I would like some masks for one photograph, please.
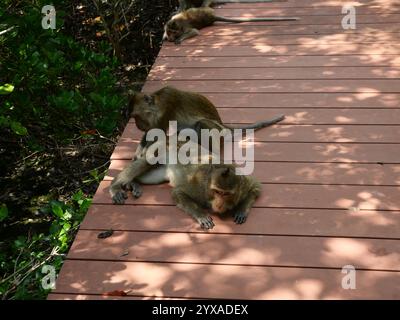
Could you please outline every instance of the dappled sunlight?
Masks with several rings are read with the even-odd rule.
[[[318,280],[314,279],[304,279],[297,281],[297,282],[294,287],[295,290],[299,292],[300,297],[303,299],[318,299],[323,291],[324,286],[322,282]]]
[[[385,227],[392,226],[396,227],[400,218],[400,214],[395,212],[389,213],[384,214],[383,212],[375,211],[360,210],[359,208],[354,207],[350,207],[348,211],[349,216],[357,219],[367,223],[371,225]]]
[[[379,269],[390,269],[395,265],[400,265],[400,252],[389,252],[384,247],[375,245],[371,242],[369,243],[354,239],[343,239],[337,238],[335,239],[328,239],[325,243],[326,248],[322,254],[322,261],[330,262],[335,261],[339,264],[345,265],[349,264],[353,265],[357,268],[368,268],[373,267]]]

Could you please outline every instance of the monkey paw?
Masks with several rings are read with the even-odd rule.
[[[178,39],[174,41],[175,45],[180,45],[181,44],[181,40],[178,40]]]
[[[115,195],[112,196],[112,200],[113,204],[124,204],[126,199],[128,198],[127,193],[121,190],[116,192]]]
[[[211,217],[209,216],[203,216],[205,217],[200,217],[197,219],[202,229],[212,229],[215,225]]]
[[[130,186],[131,188],[132,194],[136,199],[140,197],[142,194],[142,188],[140,184],[136,182],[131,182]]]
[[[237,224],[242,224],[246,221],[247,217],[247,214],[243,212],[238,212],[234,214],[234,222]]]

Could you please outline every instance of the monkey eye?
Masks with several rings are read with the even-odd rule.
[[[153,96],[149,95],[145,95],[144,97],[144,101],[148,104],[154,104],[154,100]]]

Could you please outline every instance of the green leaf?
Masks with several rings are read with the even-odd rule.
[[[27,135],[27,129],[20,123],[16,121],[12,121],[10,125],[10,126],[12,130],[15,134],[20,135],[22,136]]]
[[[0,95],[4,95],[9,94],[14,91],[14,86],[11,84],[7,84],[0,86]]]
[[[7,204],[2,204],[0,207],[0,222],[4,220],[8,217],[8,209],[6,205]]]
[[[56,204],[58,203],[53,203],[52,206],[52,210],[55,215],[60,218],[63,218],[64,214],[63,210],[60,205]]]

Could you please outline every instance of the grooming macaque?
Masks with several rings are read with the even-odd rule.
[[[179,44],[184,40],[199,35],[199,30],[212,25],[216,22],[230,22],[234,23],[249,22],[274,21],[279,21],[298,20],[298,17],[274,17],[252,18],[228,18],[215,15],[214,10],[208,7],[203,7],[201,8],[191,8],[175,15],[165,24],[165,31],[163,36],[163,40],[167,40]]]
[[[157,128],[166,132],[169,125],[169,121],[177,121],[179,129],[193,128],[198,132],[202,129],[228,129],[232,131],[234,128],[223,125],[216,108],[205,96],[195,93],[176,89],[172,87],[165,87],[151,94],[138,93],[133,95],[129,100],[130,106],[132,110],[132,115],[138,128],[145,133],[132,161],[112,182],[110,188],[110,193],[114,204],[123,204],[127,197],[126,190],[133,190],[132,192],[135,197],[140,197],[140,190],[134,180],[134,179],[153,168],[148,162],[145,157],[138,157],[138,155],[143,154],[152,143],[146,141],[146,134],[150,129]],[[240,127],[242,129],[259,129],[276,123],[284,119],[284,116],[280,116],[271,120],[263,121]]]
[[[179,12],[187,10],[191,8],[200,7],[210,7],[213,1],[211,0],[179,0]]]
[[[238,175],[235,173],[236,167],[232,164],[185,164],[174,164],[162,165],[145,173],[134,180],[143,184],[157,184],[165,182],[169,182],[173,188],[172,195],[177,207],[189,214],[199,223],[202,228],[207,229],[213,228],[214,223],[207,211],[220,214],[229,213],[234,217],[235,223],[240,224],[244,223],[253,204],[259,195],[261,188],[260,183],[250,176]],[[135,183],[134,188],[139,187]]]

